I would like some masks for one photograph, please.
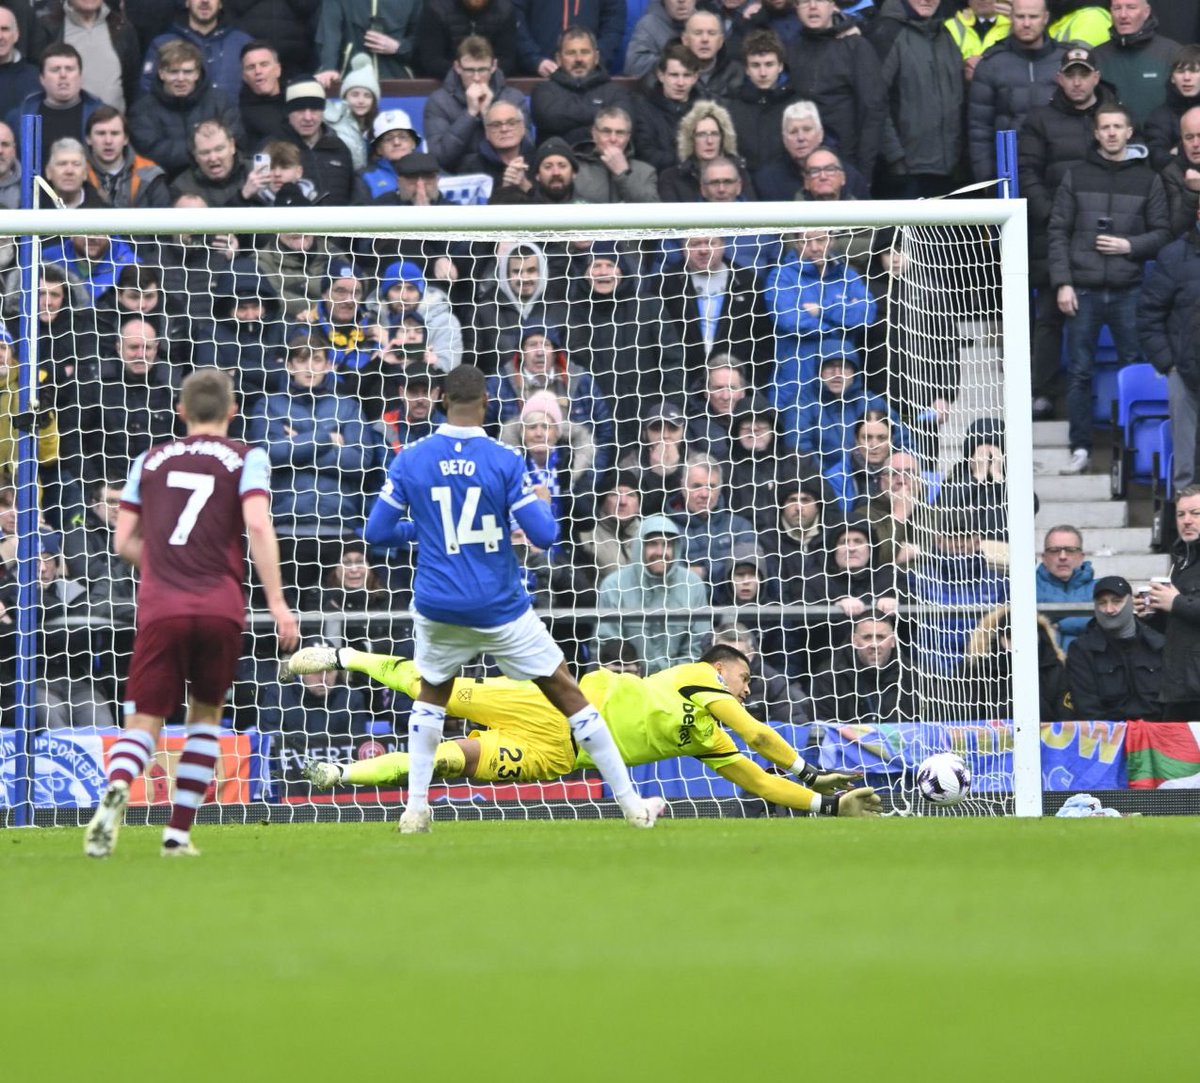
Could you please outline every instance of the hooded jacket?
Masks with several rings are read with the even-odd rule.
[[[543,247],[531,242],[503,243],[497,246],[497,256],[490,280],[483,284],[469,320],[463,320],[468,337],[467,348],[476,357],[476,363],[486,371],[498,371],[501,365],[520,349],[523,326],[542,325],[554,335],[561,336],[567,319],[567,307],[560,302],[547,299],[546,291],[549,280],[549,266]],[[522,299],[515,296],[509,283],[507,269],[508,259],[514,255],[534,255],[538,264],[538,282],[530,298]]]
[[[708,595],[704,584],[680,559],[680,529],[667,516],[655,515],[644,519],[631,546],[631,562],[603,578],[599,586],[597,605],[601,610],[646,610],[648,615],[622,615],[602,618],[597,625],[597,644],[619,638],[631,642],[645,666],[647,674],[690,661],[695,657],[700,638],[711,624],[710,619],[689,616],[686,612],[677,615],[655,612],[670,609],[688,610],[708,606]],[[650,575],[643,562],[644,541],[651,535],[664,535],[675,540],[673,553],[663,576]]]
[[[1139,31],[1125,36],[1119,35],[1114,25],[1110,32],[1110,40],[1097,47],[1095,55],[1104,79],[1113,84],[1121,102],[1131,110],[1136,129],[1154,109],[1165,101],[1171,64],[1180,47],[1179,43],[1157,33],[1158,21],[1152,11]]]
[[[1122,161],[1103,159],[1097,150],[1090,150],[1084,163],[1069,168],[1056,194],[1048,227],[1050,284],[1055,288],[1069,284],[1078,289],[1131,289],[1141,284],[1144,263],[1153,258],[1171,238],[1166,197],[1161,179],[1151,170],[1144,146],[1130,144]],[[1101,218],[1112,218],[1111,234],[1128,239],[1132,247],[1129,255],[1104,255],[1094,248]]]

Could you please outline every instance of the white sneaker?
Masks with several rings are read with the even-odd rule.
[[[342,766],[334,762],[326,761],[308,761],[302,766],[301,775],[317,789],[322,790],[328,790],[341,783],[342,779]]]
[[[1061,475],[1077,475],[1086,473],[1090,465],[1090,454],[1086,449],[1079,448],[1072,450],[1069,464],[1060,470]]]
[[[426,807],[420,809],[406,808],[399,821],[397,831],[402,834],[410,834],[431,833],[432,812],[430,808]]]
[[[643,800],[643,807],[637,811],[626,811],[625,816],[626,822],[632,827],[644,829],[652,828],[665,810],[667,806],[666,801],[660,797],[651,797]]]
[[[336,648],[320,646],[301,648],[289,658],[283,667],[288,675],[293,675],[322,672],[339,669]]]
[[[84,842],[84,851],[87,856],[98,858],[108,857],[115,848],[119,831],[123,823],[123,815],[129,796],[129,783],[122,781],[118,781],[110,784],[101,798],[95,813],[86,828]]]
[[[190,840],[186,843],[173,845],[169,846],[164,843],[160,851],[161,856],[165,858],[188,857],[197,857],[201,855],[201,851],[194,846]]]

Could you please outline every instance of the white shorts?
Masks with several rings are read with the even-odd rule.
[[[491,654],[505,675],[515,680],[525,680],[551,675],[564,660],[563,652],[533,611],[529,609],[520,618],[496,627],[478,628],[430,620],[413,610],[415,640],[414,661],[422,678],[433,684],[441,684],[459,675],[462,666],[474,661],[482,653]]]

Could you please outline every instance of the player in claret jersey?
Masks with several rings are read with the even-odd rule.
[[[413,602],[416,664],[422,679],[409,722],[409,800],[399,824],[401,833],[428,832],[432,819],[427,796],[453,683],[462,666],[486,651],[513,680],[531,680],[566,718],[569,734],[592,757],[631,826],[651,827],[663,809],[662,799],[641,800],[602,716],[586,699],[565,665],[564,655],[535,614],[522,580],[509,534],[510,518],[514,518],[534,546],[548,549],[558,537],[547,490],[533,487],[519,452],[488,437],[482,428],[488,404],[485,378],[479,369],[465,365],[452,369],[444,378],[443,399],[447,420],[436,432],[404,448],[393,460],[383,491],[371,511],[364,534],[369,543],[389,547],[417,540]]]
[[[269,462],[266,452],[226,437],[236,409],[230,377],[218,369],[199,369],[184,379],[178,409],[188,432],[183,439],[154,446],[135,460],[123,492],[115,533],[116,552],[140,569],[136,637],[126,692],[124,734],[112,747],[108,767],[108,786],[85,832],[84,850],[91,857],[107,857],[115,846],[131,784],[153,755],[164,720],[188,694],[187,736],[176,774],[175,799],[163,838],[163,856],[196,855],[189,832],[217,764],[222,706],[233,680],[245,621],[243,537],[248,535],[250,552],[274,618],[280,649],[290,651],[298,644],[298,625],[283,596],[277,540],[270,517]]]

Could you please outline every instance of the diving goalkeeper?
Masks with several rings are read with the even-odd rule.
[[[580,685],[586,697],[605,717],[625,764],[634,765],[690,755],[735,784],[772,803],[821,815],[838,816],[878,815],[881,801],[872,789],[863,787],[835,794],[859,777],[839,772],[821,772],[811,766],[771,728],[752,718],[741,704],[749,693],[750,669],[748,658],[734,647],[718,643],[696,662],[673,667],[644,678],[601,669],[583,676]],[[435,777],[507,783],[551,780],[578,769],[595,767],[587,753],[574,746],[565,718],[543,696],[534,683],[503,678],[455,679],[447,712],[484,728],[466,737],[441,743],[436,750]],[[294,654],[286,666],[294,674],[340,669],[363,673],[388,687],[412,697],[421,681],[413,661],[346,648],[308,647]],[[400,752],[351,763],[315,762],[305,765],[304,774],[319,790],[341,785],[376,786],[406,781],[409,768],[409,754]],[[755,752],[794,775],[797,781],[769,773],[739,751],[724,727],[735,732]]]

